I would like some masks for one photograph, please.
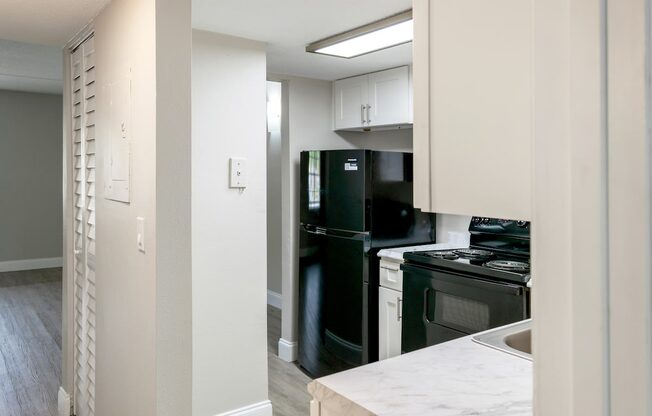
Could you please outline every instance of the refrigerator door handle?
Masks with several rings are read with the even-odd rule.
[[[364,240],[369,239],[370,233],[368,232],[349,231],[345,230],[330,229],[322,228],[324,227],[313,226],[305,224],[301,224],[301,229],[306,232],[310,234],[326,236],[339,238]]]
[[[321,235],[325,235],[327,234],[327,230],[321,227],[313,226],[305,224],[302,224],[301,226],[303,230],[304,231],[311,234]]]

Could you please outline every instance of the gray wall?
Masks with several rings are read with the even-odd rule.
[[[16,92],[0,90],[0,262],[27,259],[62,257],[62,96],[56,95]]]

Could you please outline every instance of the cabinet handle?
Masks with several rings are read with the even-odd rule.
[[[402,318],[401,310],[401,306],[402,300],[399,296],[397,299],[397,321],[399,321],[400,322]]]
[[[367,110],[366,116],[366,120],[367,124],[370,124],[371,121],[370,116],[370,111],[371,107],[370,105],[366,105],[366,112]]]
[[[361,106],[361,122],[364,126],[365,120],[365,109],[366,107],[363,103]]]

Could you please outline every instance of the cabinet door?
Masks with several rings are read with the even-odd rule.
[[[531,172],[533,77],[532,58],[532,2],[516,0],[497,0],[489,2],[481,0],[415,0],[414,70],[415,74],[415,175],[430,175],[430,204],[422,202],[427,193],[420,178],[415,187],[417,204],[429,211],[528,220],[531,216]]]
[[[334,125],[335,130],[358,128],[366,126],[366,111],[365,107],[368,102],[368,75],[359,76],[340,80],[334,82]]]
[[[400,355],[401,349],[401,312],[400,308],[401,298],[401,292],[383,287],[379,287],[379,360],[385,359]]]
[[[369,96],[367,114],[367,126],[380,126],[389,125],[408,124],[410,116],[409,70],[406,66],[369,74]]]

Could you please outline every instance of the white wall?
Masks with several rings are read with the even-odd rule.
[[[301,150],[353,148],[354,146],[333,132],[331,119],[332,87],[330,82],[294,77],[279,77],[285,82],[286,88],[288,115],[288,133],[283,144],[282,177],[283,184],[282,197],[282,231],[283,235],[282,248],[282,270],[283,274],[282,291],[283,295],[282,308],[282,337],[287,343],[280,343],[279,353],[283,359],[293,360],[296,352],[298,302],[296,296],[298,289],[298,197],[300,154]],[[290,352],[286,347],[288,342],[291,346]]]
[[[277,75],[270,75],[269,79],[283,82],[290,97],[285,104],[292,107],[284,117],[287,117],[289,141],[285,144],[291,146],[292,156],[284,155],[288,159],[283,163],[294,163],[294,174],[298,169],[300,150],[319,149],[362,148],[384,150],[412,152],[412,129],[364,132],[332,132],[332,82],[326,81]],[[282,272],[280,246],[281,221],[271,219],[280,219],[281,207],[277,210],[268,212],[269,246],[268,250],[269,262],[268,288],[277,293],[282,293]],[[277,178],[282,158],[281,145],[278,141],[282,135],[280,130],[272,133],[271,141],[268,145],[268,195],[270,207],[276,206],[280,200],[280,193],[276,193],[273,189],[281,189],[281,182],[289,184],[289,182],[281,181],[282,174]]]
[[[266,279],[266,68],[265,44],[201,31],[193,31],[192,71],[193,139],[192,157],[193,333],[193,415],[204,416],[216,414],[267,400]],[[248,187],[242,191],[228,188],[228,163],[231,156],[246,158]]]
[[[62,123],[62,96],[0,90],[0,271],[16,269],[16,260],[52,258],[56,259],[51,267],[61,261],[62,251],[62,143],[61,139]],[[19,262],[29,267],[30,262]]]
[[[189,98],[190,84],[190,2],[161,0],[113,0],[94,21],[95,38],[97,158],[103,162],[108,154],[109,97],[106,86],[128,67],[132,70],[130,143],[131,157],[131,202],[127,204],[104,199],[103,185],[106,175],[104,163],[98,162],[97,173],[98,193],[96,207],[97,242],[96,251],[96,416],[124,415],[129,416],[178,415],[191,413],[191,383],[190,232],[189,170],[190,114]],[[72,387],[70,324],[64,321],[73,317],[67,308],[63,324],[66,330],[63,386],[70,392]],[[139,252],[136,246],[136,216],[146,219],[146,253]],[[66,110],[64,142],[68,177],[70,168],[69,123],[70,112]],[[66,279],[71,280],[69,256],[72,251],[70,240],[66,239],[67,259],[64,268]],[[72,299],[69,280],[64,287],[64,299]],[[65,212],[69,213],[70,200],[67,195]]]
[[[439,243],[443,243],[448,242],[450,237],[449,232],[468,234],[468,230],[471,219],[471,216],[444,214],[436,214],[436,241]]]
[[[364,132],[346,131],[334,132],[353,147],[360,148],[384,151],[389,151],[412,152],[412,128],[405,128],[396,130],[388,130]]]
[[[282,276],[283,309],[282,320],[282,338],[279,344],[279,356],[289,361],[295,360],[296,351],[298,302],[296,298],[298,287],[298,191],[300,152],[304,150],[321,149],[319,150],[361,148],[378,150],[412,152],[412,129],[407,129],[364,132],[333,132],[332,127],[332,82],[279,75],[269,75],[269,79],[283,82],[284,106],[282,121],[288,130],[283,132],[282,159]],[[437,215],[437,238],[447,242],[449,231],[466,232],[471,217],[451,215]],[[270,281],[270,286],[279,283]]]
[[[287,312],[282,315],[282,341],[280,347],[280,355],[285,359],[292,360],[296,341],[297,302],[295,298],[298,282],[297,268],[298,264],[298,179],[299,159],[301,150],[362,148],[378,150],[412,152],[412,129],[407,129],[364,132],[332,132],[332,82],[302,78],[272,75],[270,79],[283,80],[287,97],[287,113],[288,136],[283,146],[283,168],[282,249],[282,293],[288,293],[283,298],[283,310]],[[437,241],[448,241],[448,232],[467,232],[471,217],[437,214]],[[278,283],[270,281],[270,286]]]
[[[155,2],[151,0],[117,0],[110,3],[95,20],[96,81],[99,88],[97,96],[97,110],[98,160],[105,160],[108,153],[109,98],[105,87],[112,81],[113,73],[126,64],[132,67],[132,98],[133,114],[138,114],[132,121],[131,204],[125,204],[107,200],[100,194],[97,200],[97,235],[96,268],[97,316],[96,411],[98,416],[108,416],[119,412],[131,415],[156,415],[156,158],[156,69]],[[147,253],[138,252],[135,242],[136,216],[143,216],[146,220]],[[106,173],[102,162],[97,165],[98,184],[103,184]]]
[[[651,325],[652,179],[650,116],[652,112],[651,67],[649,63],[652,34],[649,2],[644,0],[621,2],[554,0],[535,0],[535,106],[535,164],[533,236],[533,308],[534,398],[536,415],[647,415],[652,413],[652,329]]]
[[[284,107],[283,122],[284,126],[282,152],[282,286],[283,299],[282,306],[282,339],[279,345],[279,354],[282,358],[290,361],[295,359],[296,350],[297,302],[296,295],[298,288],[298,197],[300,152],[304,150],[319,150],[361,148],[376,150],[412,151],[411,129],[371,132],[333,132],[332,127],[332,82],[326,81],[280,75],[269,75],[269,80],[283,81]]]
[[[192,41],[191,18],[191,0],[156,0],[156,127],[157,131],[156,168],[156,250],[157,289],[156,296],[156,341],[157,347],[156,362],[157,416],[190,415],[194,407],[192,393],[193,352],[192,347],[192,313],[191,166],[191,53]],[[210,311],[203,311],[210,316]]]
[[[267,123],[268,127],[267,148],[267,274],[268,290],[277,294],[282,293],[282,269],[281,254],[282,230],[281,226],[282,206],[282,183],[281,179],[282,151],[282,83],[270,81],[267,84]]]

